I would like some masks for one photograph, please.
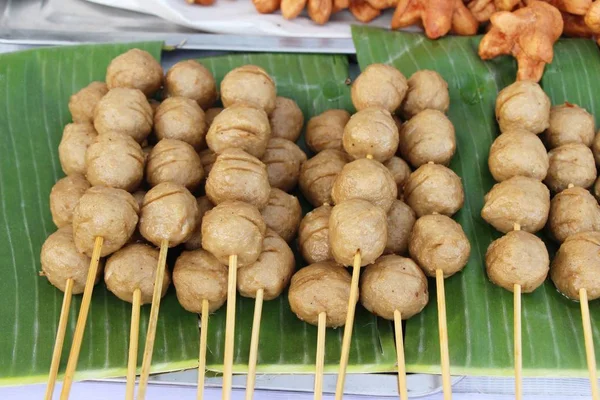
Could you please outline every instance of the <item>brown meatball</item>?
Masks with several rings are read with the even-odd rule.
[[[350,159],[348,155],[341,151],[330,149],[326,149],[305,162],[301,168],[299,182],[300,189],[306,198],[313,206],[317,207],[325,203],[333,203],[331,192],[336,179]]]
[[[501,232],[506,233],[513,230],[515,224],[519,224],[523,231],[534,233],[542,229],[547,222],[550,206],[550,194],[548,188],[539,181],[528,177],[516,176],[494,186],[485,196],[485,203],[481,212],[482,218]]]
[[[108,91],[107,83],[95,81],[91,83],[74,94],[70,98],[68,106],[74,122],[77,123],[87,123],[89,124],[93,123],[94,114],[94,110],[97,104],[100,100]]]
[[[359,199],[353,199],[337,204],[332,210],[329,222],[329,240],[332,254],[336,262],[348,266],[352,265],[357,252],[360,251],[360,260],[362,266],[373,263],[384,251],[387,241],[388,232],[386,215],[383,209],[365,200]]]
[[[495,284],[513,293],[515,284],[520,284],[523,293],[529,293],[533,291],[543,283],[548,273],[550,261],[547,249],[543,241],[531,233],[519,230],[509,232],[504,236],[491,243],[487,250],[485,258],[487,274],[490,280]]]
[[[209,149],[205,149],[198,153],[199,155],[202,166],[205,173],[205,177],[209,175],[216,160],[217,156],[217,154],[213,152],[213,151]]]
[[[214,204],[218,204],[228,200],[237,200],[247,202],[261,209],[265,207],[268,202],[271,188],[269,184],[267,172],[265,165],[258,159],[240,149],[231,148],[225,151],[218,156],[207,179],[205,188],[207,196]]]
[[[310,264],[324,261],[333,260],[329,243],[329,220],[332,208],[330,205],[323,205],[315,209],[305,215],[300,224],[298,235],[298,243],[301,254],[305,261]]]
[[[264,110],[268,115],[274,111],[276,103],[276,88],[273,80],[264,69],[254,65],[245,65],[234,69],[227,73],[223,79],[220,88],[223,105],[227,108],[238,103],[245,103]]]
[[[159,256],[159,251],[153,247],[145,244],[129,244],[112,254],[106,262],[104,277],[107,289],[120,299],[129,303],[133,303],[133,294],[136,289],[140,289],[141,295],[141,304],[148,304],[152,302],[155,279]],[[165,295],[171,280],[168,266],[166,264],[161,293],[161,298]]]
[[[437,110],[424,110],[413,117],[403,125],[399,133],[400,139],[400,144],[399,149],[401,156],[416,168],[429,162],[433,162],[437,164],[448,165],[456,151],[456,140],[454,127],[452,123],[445,114]]]
[[[138,188],[144,176],[144,154],[139,144],[129,136],[125,136],[117,133],[106,133],[108,134],[99,135],[89,147],[85,155],[86,165],[86,179],[94,186],[106,186],[118,188],[131,192]]]
[[[196,199],[198,208],[198,215],[196,224],[196,228],[190,237],[185,243],[185,250],[195,250],[201,248],[202,244],[202,237],[201,232],[202,220],[205,213],[213,208],[214,206],[210,201],[207,196],[203,196]]]
[[[592,190],[593,194],[596,199],[596,200],[600,202],[600,178],[598,178],[595,182]]]
[[[101,236],[104,240],[100,254],[102,258],[120,249],[130,238],[134,232],[138,222],[139,207],[132,195],[124,190],[100,186],[89,188],[80,199],[73,213],[73,223],[74,241],[78,251],[91,257],[93,251],[95,239]]]
[[[354,158],[357,159],[367,157],[371,157],[378,161],[383,162],[392,157],[397,151],[399,137],[397,127],[391,115],[387,110],[371,107],[360,111],[353,115],[345,127],[342,140],[344,150]]]
[[[107,69],[106,78],[106,82],[109,89],[118,88],[128,88],[141,90],[147,97],[151,97],[161,87],[164,73],[160,63],[149,53],[143,50],[137,49],[132,49],[113,59]]]
[[[64,292],[66,288],[67,279],[73,279],[73,283],[72,294],[79,294],[84,292],[89,268],[91,262],[91,258],[79,252],[75,245],[72,227],[69,225],[61,228],[49,236],[42,246],[40,255],[42,272],[51,284]],[[102,273],[104,263],[101,259],[100,261],[94,283],[97,283]]]
[[[404,189],[404,195],[406,203],[413,209],[418,216],[429,214],[437,213],[449,216],[453,215],[464,205],[464,193],[461,180],[453,171],[444,166],[436,164],[424,164],[412,173],[406,183]]]
[[[322,313],[326,313],[326,326],[332,328],[344,326],[350,298],[351,282],[351,277],[346,269],[332,261],[326,261],[313,264],[301,269],[292,277],[289,290],[288,297],[291,309],[299,319],[313,325],[318,325],[318,316]]]
[[[255,298],[258,290],[263,289],[264,301],[272,300],[278,297],[288,285],[295,269],[295,260],[293,252],[285,241],[274,231],[267,229],[263,242],[262,252],[256,262],[238,269],[237,274],[237,288],[241,295],[245,297]]]
[[[313,152],[317,153],[327,149],[343,150],[342,140],[344,132],[344,128],[350,119],[350,115],[346,110],[336,109],[330,109],[310,119],[307,124],[305,135],[305,140],[307,145]]]
[[[206,136],[206,141],[209,148],[218,154],[230,148],[239,148],[258,158],[262,157],[265,152],[269,140],[271,135],[271,130],[267,114],[263,110],[254,108],[250,106],[242,104],[238,104],[225,109],[215,117],[210,127]]]
[[[412,172],[409,165],[405,161],[399,157],[394,156],[382,164],[391,172],[397,187],[398,197],[401,197],[403,193],[405,184],[409,177]]]
[[[96,130],[100,135],[112,132],[130,136],[139,143],[143,142],[151,132],[153,123],[153,111],[148,101],[142,92],[136,89],[118,88],[110,90],[99,102],[95,108],[94,119],[94,126]]]
[[[586,289],[589,300],[594,300],[600,297],[600,232],[584,232],[568,237],[558,251],[551,265],[550,275],[552,280],[560,292],[571,299],[577,301],[580,299],[579,292],[581,288]]]
[[[420,217],[415,223],[409,241],[409,252],[412,259],[414,259],[427,275],[435,278],[437,269],[441,269],[444,273],[444,277],[448,277],[462,270],[467,263],[469,258],[471,249],[469,241],[462,228],[459,224],[450,218],[444,215],[428,215]]]
[[[549,152],[549,166],[548,173],[544,182],[554,192],[559,192],[567,188],[569,184],[585,188],[592,186],[597,176],[597,172],[594,158],[590,149],[586,146],[580,143],[569,143],[556,148]]]
[[[444,113],[448,110],[450,100],[449,97],[448,84],[437,72],[429,70],[421,70],[415,72],[408,80],[408,90],[401,108],[402,115],[406,118],[409,119],[426,109],[437,110]]]
[[[373,264],[366,267],[361,277],[360,284],[360,297],[362,305],[373,314],[389,320],[394,320],[394,311],[399,310],[402,319],[408,319],[422,311],[428,302],[429,298],[427,278],[417,264],[412,259],[394,255],[387,255],[381,257]]]
[[[142,190],[138,190],[132,194],[138,205],[140,210],[143,204],[143,200],[147,192]]]
[[[549,166],[549,159],[545,148],[538,136],[526,130],[519,129],[515,130],[507,131],[499,136],[492,144],[489,155],[488,164],[491,173],[496,181],[501,182],[515,176],[524,176],[536,179],[541,181],[546,177]]]
[[[391,208],[392,204],[397,197],[397,187],[390,171],[379,162],[371,159],[363,158],[351,162],[345,165],[335,181],[331,192],[331,196],[335,204],[337,204],[352,199],[362,199],[382,208],[386,213]]]
[[[388,235],[386,245],[384,252],[387,253],[404,254],[407,252],[410,235],[414,224],[416,220],[416,214],[409,206],[400,200],[395,200],[391,208],[388,212],[387,217]]]
[[[393,114],[400,106],[406,94],[408,88],[405,76],[398,70],[395,67],[383,64],[371,64],[357,77],[352,86],[351,91],[352,102],[355,108],[359,111],[369,107],[377,107],[385,109]]]
[[[597,165],[600,165],[600,130],[596,135],[592,144],[592,149],[595,161]]]
[[[179,140],[169,139],[163,139],[156,144],[150,153],[146,165],[146,179],[151,186],[155,186],[163,182],[173,182],[185,186],[187,189],[192,191],[198,188],[204,177],[204,172],[200,158],[192,146],[185,142]]]
[[[85,161],[85,155],[88,148],[94,141],[98,135],[92,124],[86,123],[73,123],[65,126],[62,138],[58,148],[60,164],[63,170],[66,175],[77,174],[85,174],[86,170]]]
[[[307,160],[306,154],[294,143],[285,139],[273,137],[269,141],[265,152],[262,158],[262,162],[266,165],[269,182],[271,186],[285,191],[289,191],[296,187],[299,179],[301,165]]]
[[[286,193],[279,189],[273,188],[270,192],[269,200],[266,206],[262,209],[261,213],[268,228],[273,230],[287,242],[290,242],[296,235],[302,216],[302,210],[298,199],[294,196]]]
[[[184,309],[190,312],[200,314],[202,311],[202,300],[208,300],[210,313],[214,312],[224,304],[227,298],[228,278],[228,271],[227,267],[218,261],[212,254],[202,249],[198,249],[193,251],[184,251],[177,259],[173,272],[173,281],[176,291],[177,299]]]
[[[578,187],[573,187],[566,189],[555,196],[551,201],[549,216],[549,229],[554,239],[561,243],[568,237],[581,232],[596,231],[600,231],[600,207],[594,197],[585,189]]]
[[[208,130],[212,124],[216,116],[220,114],[224,109],[225,108],[219,107],[212,107],[214,108],[210,108],[205,111],[205,120],[207,128]]]
[[[90,186],[87,180],[81,175],[70,175],[59,180],[51,189],[49,200],[52,217],[54,224],[59,228],[67,225],[71,225],[73,217],[73,212],[80,199]]]
[[[217,92],[215,79],[209,70],[197,61],[193,60],[186,60],[177,63],[170,68],[165,77],[165,93],[167,97],[186,97],[196,101],[202,109],[208,109],[217,100]]]
[[[162,240],[167,240],[169,247],[174,247],[188,240],[195,230],[199,212],[196,200],[192,194],[183,186],[172,182],[162,182],[148,191],[144,199],[140,214],[140,232],[145,239],[157,246],[161,246]]]
[[[304,116],[302,111],[294,100],[278,96],[275,102],[275,107],[269,118],[272,132],[272,137],[286,139],[294,142],[298,140],[304,123]]]
[[[238,267],[251,264],[257,260],[262,250],[262,244],[266,229],[266,225],[258,209],[250,204],[239,201],[226,201],[216,206],[205,214],[202,223],[202,247],[216,256],[219,261],[225,264],[229,264],[229,256],[238,255]]]
[[[550,114],[549,126],[545,133],[545,140],[550,149],[561,146],[568,143],[581,143],[589,147],[591,146],[595,135],[595,124],[594,117],[584,109],[576,105],[569,103],[551,107]]]
[[[538,83],[531,81],[524,80],[517,81],[503,89],[498,95],[496,102],[495,110],[496,118],[499,124],[501,132],[510,131],[517,129],[524,129],[536,134],[541,133],[549,127],[550,109],[551,104],[550,100]]]
[[[206,147],[205,136],[208,128],[206,124],[204,112],[196,102],[188,98],[182,97],[170,97],[163,101],[158,107],[154,115],[154,131],[159,140],[166,138],[180,140],[189,144],[196,149],[201,149]]]

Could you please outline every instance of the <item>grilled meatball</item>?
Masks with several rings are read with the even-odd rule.
[[[551,104],[550,100],[541,87],[536,82],[525,80],[517,81],[503,89],[498,95],[495,110],[496,118],[499,124],[501,132],[519,129],[524,129],[535,134],[541,133],[549,127],[550,109]]]
[[[342,140],[345,127],[350,118],[350,114],[346,110],[338,109],[330,109],[310,119],[307,124],[305,135],[305,140],[307,145],[313,152],[317,153],[327,149],[339,150],[343,150]]]
[[[193,191],[198,188],[204,177],[204,172],[200,158],[192,146],[185,142],[179,140],[169,139],[163,139],[154,146],[149,155],[146,166],[146,179],[152,187],[164,182],[173,182],[185,186],[188,190]]]
[[[63,170],[66,175],[77,174],[86,174],[85,156],[88,148],[96,139],[97,133],[92,124],[86,123],[73,123],[65,126],[62,138],[58,148],[60,164]]]
[[[416,219],[416,214],[409,206],[400,200],[395,200],[387,214],[388,236],[385,249],[385,253],[405,254],[408,249],[408,244],[411,232]]]
[[[202,220],[205,213],[214,207],[210,201],[207,196],[203,196],[196,199],[198,208],[198,215],[196,224],[196,228],[190,237],[184,244],[186,250],[195,250],[201,248],[202,239],[201,230]]]
[[[548,224],[550,232],[555,240],[561,243],[568,237],[581,232],[596,231],[600,231],[600,207],[594,197],[585,189],[578,187],[571,187],[557,194],[551,201]]]
[[[177,63],[170,68],[165,77],[165,93],[167,97],[186,97],[196,101],[201,108],[205,110],[212,106],[217,98],[217,91],[215,79],[209,70],[197,61],[193,60],[186,60]]]
[[[205,111],[205,120],[207,128],[207,130],[211,126],[213,122],[215,117],[221,113],[224,109],[220,107],[212,107],[214,108],[210,108]]]
[[[304,163],[301,168],[299,182],[300,189],[306,198],[313,206],[317,207],[325,203],[333,203],[331,194],[334,183],[345,165],[349,162],[349,156],[345,153],[341,151],[331,149],[327,149],[319,153]]]
[[[130,136],[139,143],[143,142],[151,132],[153,123],[153,111],[148,101],[142,92],[136,89],[120,88],[113,88],[98,103],[94,112],[94,126],[99,135],[103,135],[112,132]]]
[[[90,186],[89,182],[81,175],[70,175],[59,180],[51,189],[49,202],[53,221],[58,228],[72,224],[74,210],[80,199]]]
[[[448,110],[450,100],[449,97],[448,84],[437,72],[429,70],[421,70],[415,72],[408,80],[408,90],[401,108],[402,115],[407,119],[411,118],[422,111],[428,109],[433,110],[437,110],[444,113]]]
[[[419,216],[436,213],[451,216],[455,214],[463,205],[464,201],[464,193],[461,180],[453,171],[446,167],[441,165],[428,163],[421,166],[410,175],[405,185],[404,192],[405,201],[415,212]]]
[[[279,189],[273,188],[270,192],[269,200],[267,204],[261,211],[264,220],[267,227],[273,230],[287,242],[290,242],[296,235],[302,216],[302,210],[298,199],[294,196],[286,193]]]
[[[213,152],[213,151],[209,149],[205,149],[198,153],[200,158],[201,163],[206,177],[209,175],[216,160],[217,156],[217,154]]]
[[[342,141],[344,150],[354,158],[359,159],[369,156],[378,161],[383,162],[391,158],[396,152],[398,148],[399,135],[397,127],[390,113],[386,110],[380,108],[373,107],[362,110],[353,115],[345,126]]]
[[[245,65],[234,69],[225,75],[220,87],[221,97],[224,107],[228,108],[234,104],[245,103],[264,110],[267,114],[271,114],[275,108],[276,104],[276,88],[273,80],[264,69],[254,65]]]
[[[93,123],[94,114],[94,110],[97,104],[100,100],[108,91],[107,83],[95,81],[91,83],[74,94],[70,98],[68,107],[74,123],[85,123],[89,124]]]
[[[546,142],[551,149],[561,146],[568,143],[581,143],[589,147],[592,145],[595,134],[595,124],[594,117],[584,109],[568,102],[564,104],[552,107],[550,113],[549,127],[545,132],[545,138]]]
[[[391,172],[391,173],[396,183],[398,195],[399,199],[403,194],[405,184],[409,177],[412,172],[409,165],[405,161],[399,157],[394,156],[382,164]]]
[[[597,172],[594,158],[590,149],[582,143],[569,143],[556,148],[549,152],[549,167],[545,182],[552,191],[557,193],[567,188],[569,184],[586,188],[592,186],[597,176]]]
[[[271,187],[280,189],[288,192],[295,188],[299,179],[301,166],[307,159],[306,154],[294,143],[285,139],[274,137],[269,140],[265,153],[262,158],[262,162],[266,165],[269,182]]]
[[[501,134],[492,144],[489,155],[488,164],[491,173],[496,181],[501,182],[506,180],[515,176],[524,176],[536,179],[542,181],[546,177],[549,166],[549,158],[545,148],[538,136],[528,131],[521,129],[516,130],[511,130]]]
[[[355,108],[359,111],[369,107],[377,107],[385,109],[393,114],[400,106],[405,97],[408,87],[406,78],[401,72],[392,66],[381,64],[371,64],[357,77],[352,86],[351,91],[352,102]]]
[[[286,139],[295,142],[298,140],[304,123],[304,116],[302,111],[294,100],[278,96],[275,101],[275,107],[269,118],[272,132],[272,137]]]
[[[194,100],[184,97],[169,97],[162,102],[158,107],[154,115],[154,131],[158,139],[176,139],[190,144],[194,149],[199,150],[206,147],[205,137],[208,127],[206,123],[204,111],[200,107]]]
[[[128,51],[118,56],[112,60],[107,69],[106,78],[106,82],[109,89],[118,88],[128,88],[141,90],[147,97],[151,97],[161,87],[164,73],[160,64],[149,52],[135,48]]]
[[[323,205],[315,209],[305,215],[300,224],[298,235],[298,243],[302,256],[307,263],[315,263],[324,261],[328,261],[333,259],[330,248],[329,241],[329,221],[332,207],[329,205]]]

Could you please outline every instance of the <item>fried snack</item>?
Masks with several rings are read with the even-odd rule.
[[[392,174],[397,186],[398,198],[400,198],[403,194],[405,184],[409,177],[412,171],[409,165],[402,159],[400,157],[394,156],[382,164],[392,173]]]
[[[272,137],[269,141],[265,152],[261,161],[266,165],[269,183],[273,187],[288,192],[295,188],[299,179],[301,166],[307,159],[306,154],[294,143],[288,140],[282,138]]]
[[[203,6],[209,6],[213,4],[215,0],[187,0],[185,1],[189,4],[195,4]],[[191,312],[201,313],[201,309],[200,309],[197,311],[187,310]]]
[[[294,100],[288,98],[277,96],[275,103],[275,108],[269,117],[272,137],[285,139],[296,142],[300,135],[304,122],[304,116],[302,111]]]
[[[367,0],[367,4],[368,3],[374,8],[378,10],[382,10],[390,8],[395,8],[398,4],[399,0]]]
[[[243,103],[248,104],[263,110],[269,115],[274,109],[276,104],[276,89],[274,81],[264,69],[254,65],[245,65],[234,69],[227,73],[223,79],[220,86],[221,92],[221,97],[224,107],[227,108],[237,103]]]
[[[549,152],[549,167],[547,176],[544,182],[553,192],[557,193],[567,188],[570,184],[585,188],[592,186],[597,176],[597,171],[593,154],[591,150],[586,146],[580,143],[569,143],[554,149]]]
[[[146,51],[134,48],[118,56],[111,61],[107,69],[106,76],[106,82],[109,89],[120,88],[124,88],[139,89],[149,98],[161,87],[163,78],[163,70],[160,64],[151,54]]]
[[[592,4],[592,0],[541,0],[555,7],[560,11],[564,13],[581,16],[585,15],[588,11]],[[533,1],[531,0],[524,0],[525,4],[528,5]]]
[[[330,205],[326,204],[316,208],[305,215],[300,224],[298,235],[298,245],[303,258],[308,263],[315,263],[324,261],[333,260],[330,248],[329,239],[329,220],[332,208]]]
[[[493,283],[507,290],[512,292],[515,284],[520,284],[523,293],[530,293],[542,284],[546,278],[549,270],[550,261],[547,249],[543,241],[534,235],[524,231],[512,231],[491,243],[486,252],[485,259],[487,275]]]
[[[427,36],[432,39],[436,39],[446,35],[451,31],[459,35],[473,35],[477,33],[479,24],[471,12],[461,0],[439,0],[435,1],[425,0],[400,0],[392,18],[391,25],[392,29],[398,29],[417,24],[421,21]]]
[[[215,79],[210,71],[200,63],[194,60],[186,60],[177,63],[170,68],[165,77],[165,93],[166,97],[186,97],[196,101],[201,108],[205,110],[212,106],[218,97]]]
[[[581,232],[596,231],[600,231],[600,207],[597,201],[588,190],[578,187],[572,187],[564,190],[556,195],[551,201],[551,205],[548,223],[549,230],[553,237],[557,242],[562,243],[568,237]]]
[[[310,18],[317,24],[322,25],[326,23],[329,19],[331,15],[333,5],[332,0],[308,0],[307,5],[307,11]]]
[[[93,82],[83,88],[71,96],[69,102],[68,106],[72,116],[73,121],[76,123],[93,123],[94,110],[96,105],[100,100],[108,91],[107,85],[103,82]]]
[[[253,3],[256,9],[259,13],[266,14],[272,13],[276,11],[280,8],[280,4],[281,0],[252,0]]]
[[[600,1],[597,0],[593,2],[585,15],[584,20],[585,24],[594,32],[596,33],[600,32]]]
[[[436,213],[451,216],[455,214],[464,204],[464,193],[460,177],[450,169],[444,166],[435,164],[424,164],[412,173],[406,183],[404,189],[405,202],[414,210],[419,217],[428,214]]]
[[[496,100],[495,113],[501,132],[511,130],[524,129],[536,134],[542,133],[549,125],[551,103],[549,98],[540,86],[536,82],[530,81],[518,81],[501,90]]]
[[[386,161],[395,154],[398,148],[399,136],[397,127],[390,113],[385,109],[374,107],[370,107],[361,110],[354,114],[346,125],[343,133],[342,142],[344,150],[354,158],[359,159],[370,156],[375,160],[382,162]]]
[[[338,109],[330,109],[310,119],[307,124],[305,136],[305,140],[307,145],[313,152],[317,153],[326,149],[343,150],[342,141],[344,129],[351,116],[346,110]]]
[[[273,230],[287,242],[291,242],[296,235],[302,216],[302,210],[298,198],[279,189],[271,189],[269,200],[266,206],[261,210],[261,214],[268,228]]]
[[[511,130],[501,134],[492,144],[488,159],[489,170],[496,181],[501,182],[516,176],[524,176],[536,179],[541,181],[545,179],[549,166],[549,158],[545,147],[537,135],[525,130],[520,129],[518,130]]]
[[[523,6],[522,1],[523,0],[494,0],[494,2],[495,6],[498,11],[511,11],[515,9],[515,7],[519,6]]]
[[[574,37],[591,38],[594,34],[593,30],[587,25],[585,21],[585,17],[580,15],[574,15],[566,13],[562,13],[564,27],[563,32],[563,36]]]
[[[290,20],[296,18],[302,11],[306,7],[307,0],[281,0],[281,4],[280,4],[282,15],[285,19]]]
[[[481,212],[481,217],[499,231],[505,233],[513,230],[515,224],[519,224],[523,231],[534,233],[542,229],[547,222],[550,206],[550,193],[547,187],[536,179],[520,176],[516,176],[493,186],[485,196],[485,203]]]
[[[416,220],[416,214],[409,206],[400,200],[395,200],[387,214],[388,236],[386,246],[384,252],[387,254],[391,253],[398,254],[405,254],[408,249],[409,238],[414,224]]]
[[[492,15],[490,20],[492,27],[479,43],[479,55],[484,60],[492,59],[500,55],[512,55],[517,59],[518,65],[517,80],[531,80],[538,82],[542,77],[545,65],[552,62],[553,56],[553,46],[563,32],[563,20],[561,14],[555,7],[540,1],[532,1],[528,6],[513,12],[498,12]]]
[[[434,71],[428,70],[421,70],[414,73],[407,81],[408,86],[408,90],[401,108],[401,112],[405,119],[409,119],[421,112],[427,109],[437,110],[443,113],[447,111],[450,103],[448,85],[441,75]]]
[[[356,78],[351,88],[351,94],[352,102],[358,112],[359,111],[373,107],[386,110],[390,113],[394,113],[400,106],[405,97],[408,88],[407,79],[399,70],[392,66],[383,64],[371,64]]]
[[[82,175],[74,174],[61,179],[52,187],[49,198],[50,208],[54,224],[59,228],[72,224],[73,212],[83,194],[90,188],[90,184]]]
[[[58,148],[60,163],[63,170],[66,175],[77,174],[86,174],[85,156],[88,148],[96,140],[97,133],[93,125],[89,123],[72,123],[65,126],[60,144]]]
[[[574,104],[568,103],[552,107],[550,111],[550,119],[549,126],[545,133],[545,140],[550,150],[568,143],[582,143],[590,148],[595,136],[595,123],[594,116],[582,108]]]
[[[492,14],[496,12],[497,10],[494,0],[471,0],[467,5],[467,6],[477,21],[481,23],[486,22],[490,20]]]

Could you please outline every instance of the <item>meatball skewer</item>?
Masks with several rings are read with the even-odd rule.
[[[166,269],[166,260],[169,247],[174,247],[188,240],[194,231],[197,223],[198,215],[198,207],[195,197],[182,185],[170,182],[162,182],[150,189],[144,197],[140,215],[140,232],[146,240],[160,248],[152,298],[149,321],[147,331],[138,391],[138,399],[144,400],[146,392],[152,358],[164,278]]]

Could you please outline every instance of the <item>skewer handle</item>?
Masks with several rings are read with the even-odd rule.
[[[343,397],[346,371],[348,362],[355,314],[356,304],[358,297],[358,291],[361,263],[361,255],[359,250],[354,257],[351,287],[346,322],[345,322],[340,361],[340,367],[338,375],[335,398],[337,400],[341,400]]]
[[[317,342],[316,365],[315,379],[314,390],[314,400],[321,400],[322,398],[324,371],[325,348],[326,326],[326,312],[321,312],[318,316],[318,331]]]
[[[444,400],[452,400],[452,391],[449,361],[448,338],[447,330],[446,309],[444,278],[443,271],[437,268],[436,273],[437,303],[438,303],[438,324],[440,344],[441,361],[442,377]]]
[[[126,388],[126,400],[133,400],[134,398],[136,374],[138,350],[140,317],[141,299],[141,291],[138,287],[133,293],[132,309],[130,333],[130,339],[128,359],[127,379]]]
[[[169,243],[168,240],[162,240],[160,248],[159,256],[154,285],[153,295],[148,327],[147,331],[140,378],[138,392],[138,400],[144,400],[146,393],[152,359],[154,345],[159,311],[164,277],[166,266],[166,261]]]
[[[67,400],[69,396],[74,377],[86,324],[88,314],[95,281],[99,263],[101,251],[104,239],[101,237],[96,237],[83,295],[72,344],[65,373],[65,377],[61,393],[61,400]]]
[[[404,350],[403,342],[402,323],[401,312],[398,310],[394,310],[394,317],[395,335],[396,343],[397,359],[398,367],[398,390],[401,400],[408,400],[408,397],[406,381],[406,372]]]
[[[522,400],[522,343],[521,320],[521,284],[514,284],[513,290],[514,296],[514,358],[515,380],[515,396],[516,400]]]
[[[70,305],[72,297],[72,291],[74,282],[72,278],[69,278],[66,283],[61,310],[52,357],[48,381],[45,394],[45,400],[50,400],[52,399],[57,376],[65,337]]]
[[[236,303],[237,260],[237,255],[230,255],[229,258],[228,283],[228,295],[227,300],[226,323],[225,342],[224,357],[223,386],[222,399],[225,400],[229,400],[231,395],[234,342],[235,319]]]
[[[199,358],[198,373],[198,377],[197,400],[202,400],[204,395],[204,387],[206,364],[207,342],[208,319],[209,311],[209,303],[207,299],[202,299],[201,320],[200,341]]]
[[[256,293],[254,314],[253,321],[251,338],[249,360],[249,366],[247,378],[246,393],[245,400],[252,400],[253,398],[255,383],[257,360],[259,340],[260,329],[264,291],[263,289],[259,289]]]
[[[580,303],[584,335],[586,355],[591,388],[592,398],[594,400],[598,400],[599,396],[597,378],[596,362],[592,331],[590,318],[587,292],[585,288],[581,288],[579,291],[580,299]]]

